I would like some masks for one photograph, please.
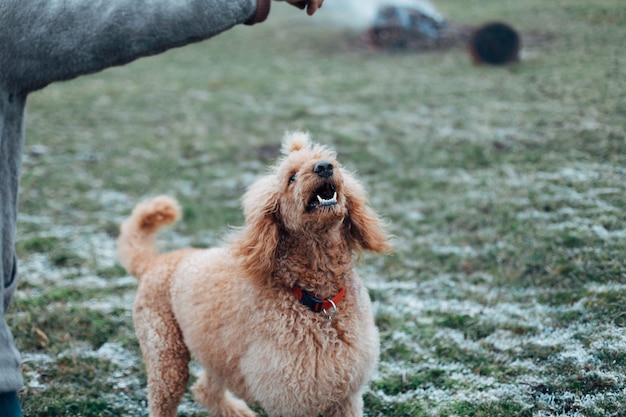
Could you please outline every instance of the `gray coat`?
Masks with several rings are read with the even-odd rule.
[[[53,82],[71,79],[84,74],[93,73],[112,66],[125,64],[140,57],[157,54],[171,48],[206,39],[250,19],[256,11],[256,0],[0,0],[0,273],[2,277],[0,291],[2,301],[0,321],[0,392],[16,391],[24,384],[19,370],[20,359],[5,319],[5,315],[16,287],[16,263],[14,250],[18,191],[22,149],[24,142],[24,113],[28,94]]]

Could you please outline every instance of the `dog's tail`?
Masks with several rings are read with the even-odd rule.
[[[163,226],[172,224],[180,218],[181,214],[180,206],[176,200],[167,196],[159,196],[141,203],[136,206],[131,215],[121,226],[120,235],[118,239],[118,251],[122,264],[128,272],[137,277],[143,275],[153,260],[159,254],[156,242],[156,232]]]

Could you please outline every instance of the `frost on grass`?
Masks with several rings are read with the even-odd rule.
[[[375,303],[377,319],[393,317],[399,320],[404,331],[382,331],[383,360],[372,386],[373,394],[390,403],[418,400],[434,416],[446,414],[450,405],[465,402],[496,403],[505,399],[519,403],[526,409],[545,415],[555,415],[547,411],[576,406],[583,412],[602,412],[604,404],[624,404],[624,389],[623,364],[616,364],[626,350],[626,332],[609,321],[605,323],[562,322],[560,317],[574,313],[584,314],[584,306],[602,288],[592,284],[586,287],[587,296],[570,306],[549,306],[533,301],[533,290],[510,291],[486,298],[481,302],[472,301],[481,288],[446,275],[421,284],[377,281],[370,282],[369,289],[377,293],[384,291],[393,302]],[[460,288],[450,299],[442,289],[453,287]],[[487,285],[481,289],[484,294],[493,290]],[[399,345],[405,345],[407,349],[397,353]]]
[[[625,230],[619,221],[619,195],[624,192],[623,175],[607,166],[595,165],[580,167],[563,167],[556,171],[525,173],[435,169],[421,172],[428,182],[447,177],[449,186],[467,190],[451,195],[408,198],[396,202],[387,213],[397,221],[391,223],[397,252],[391,259],[367,256],[359,266],[372,295],[377,322],[381,332],[381,362],[368,393],[390,407],[417,403],[429,415],[456,415],[454,410],[468,404],[496,407],[515,406],[517,411],[547,416],[560,415],[611,414],[611,410],[626,406],[625,356],[626,336],[619,313],[624,311],[625,284],[617,281],[579,282],[565,289],[555,277],[534,285],[509,280],[501,258],[514,251],[519,256],[543,239],[557,239],[563,245],[540,251],[596,262],[618,249]],[[115,319],[113,326],[126,326],[125,337],[133,338],[129,314],[137,281],[118,268],[114,237],[93,225],[55,225],[53,219],[40,216],[22,216],[23,228],[40,231],[25,233],[20,268],[23,287],[16,299],[23,302],[53,297],[41,313],[53,315],[65,310]],[[63,362],[95,361],[103,370],[95,376],[108,388],[99,395],[107,401],[122,398],[127,415],[145,415],[145,383],[136,342],[105,340],[100,345],[78,338],[57,352],[24,351],[25,374],[30,392],[47,392],[55,382],[45,376]],[[111,208],[100,223],[116,222],[133,204],[119,193],[91,194],[98,202]],[[520,224],[528,246],[519,246],[519,237],[494,220],[500,217]],[[171,230],[163,237],[171,247],[188,246],[191,239]],[[187,393],[180,410],[190,414],[202,412]],[[70,298],[57,294],[53,289],[67,290]],[[18,321],[31,313],[19,312],[15,316]],[[245,176],[232,182],[251,181]],[[383,203],[382,193],[374,204]]]
[[[574,163],[547,171],[522,172],[512,167],[471,172],[438,168],[420,170],[419,179],[426,182],[444,181],[454,192],[424,196],[395,202],[390,212],[396,221],[393,225],[398,254],[392,260],[368,265],[363,269],[373,300],[381,337],[382,361],[369,392],[393,410],[394,405],[419,403],[429,416],[454,415],[467,404],[507,414],[506,408],[513,404],[520,415],[615,415],[626,406],[625,354],[626,336],[623,325],[626,299],[624,284],[626,273],[622,263],[624,226],[622,221],[625,174],[621,169],[609,165]],[[381,278],[380,268],[395,272],[392,280]],[[419,216],[407,213],[418,206]]]
[[[595,281],[577,278],[580,272],[571,266],[582,265],[580,271],[601,263],[620,250],[625,231],[621,218],[625,172],[600,164],[575,164],[548,171],[525,172],[510,166],[496,171],[441,168],[416,169],[422,182],[443,183],[454,192],[411,195],[411,190],[388,206],[390,187],[376,190],[373,203],[391,217],[391,232],[395,234],[396,255],[388,259],[368,256],[358,265],[372,294],[377,323],[381,332],[381,363],[367,393],[389,407],[416,404],[430,416],[453,415],[460,406],[510,407],[537,416],[607,414],[626,406],[625,356],[626,336],[620,314],[624,312],[626,287],[619,275]],[[103,391],[97,395],[113,404],[121,400],[126,415],[145,415],[145,385],[140,354],[133,337],[130,313],[137,281],[119,268],[113,235],[98,225],[118,224],[134,203],[120,192],[91,192],[86,195],[103,208],[94,224],[57,224],[53,217],[22,215],[20,270],[22,289],[15,299],[26,305],[45,303],[37,313],[80,323],[81,316],[98,319],[100,328],[111,335],[95,344],[88,325],[76,335],[73,328],[50,330],[38,323],[39,348],[24,352],[24,372],[29,392],[47,393],[56,382],[46,375],[73,364],[95,367]],[[189,246],[190,238],[169,229],[163,237],[169,248]],[[253,178],[245,173],[218,185],[235,191]],[[180,411],[192,414],[202,412],[187,393]],[[31,320],[33,306],[16,313],[15,322]],[[181,180],[182,195],[194,196],[193,186]],[[506,268],[511,259],[526,259],[518,268]],[[207,242],[214,243],[216,232],[209,232]],[[534,258],[539,267],[529,268]]]

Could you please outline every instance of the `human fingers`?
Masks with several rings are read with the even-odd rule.
[[[292,0],[290,1],[288,0],[288,3],[302,10],[307,6],[307,0],[297,1]]]
[[[324,0],[311,0],[308,2],[307,13],[310,17],[311,16],[320,8],[322,7],[323,1]]]

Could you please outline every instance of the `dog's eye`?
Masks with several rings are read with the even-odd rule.
[[[289,184],[293,183],[294,181],[295,183],[296,178],[296,174],[292,174],[289,179]]]

